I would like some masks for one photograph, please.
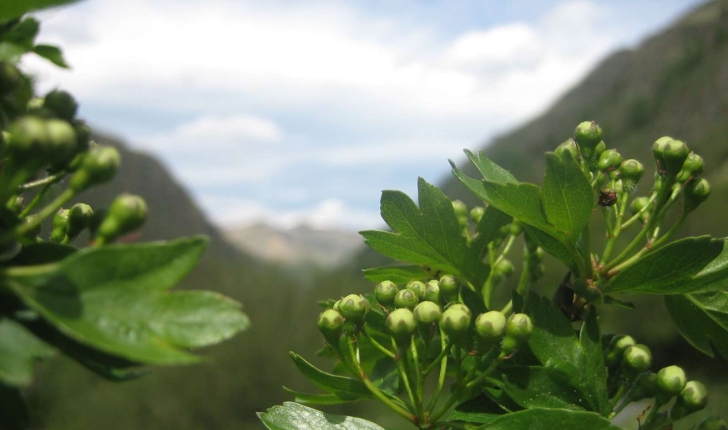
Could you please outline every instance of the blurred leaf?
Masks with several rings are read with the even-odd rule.
[[[546,160],[547,164],[546,173],[541,190],[541,197],[545,214],[550,224],[565,234],[567,239],[574,243],[580,237],[583,230],[591,217],[596,200],[593,189],[578,163],[569,152],[565,150],[563,159],[553,153],[546,153]]]
[[[395,266],[367,269],[363,270],[364,277],[371,282],[378,283],[388,280],[399,285],[405,284],[414,279],[423,279],[431,277],[431,272],[428,271],[420,266],[412,265],[408,266]]]
[[[258,417],[269,430],[309,430],[313,429],[320,430],[384,430],[383,428],[371,422],[359,418],[337,415],[327,414],[293,402],[286,402],[281,406],[275,406],[262,413],[258,413]]]
[[[613,292],[636,292],[658,294],[683,294],[711,289],[721,289],[725,287],[725,280],[728,276],[728,247],[726,247],[726,239],[712,239],[707,236],[681,239],[641,258],[635,264],[624,269],[602,286],[602,290],[606,293]]]
[[[595,413],[582,411],[575,411],[560,409],[553,409],[535,408],[504,415],[486,424],[480,428],[486,430],[512,430],[517,429],[540,430],[619,430],[619,427],[612,426],[609,421]]]
[[[11,430],[20,430],[28,428],[30,420],[30,416],[28,407],[19,389],[6,386],[0,383],[0,428]]]
[[[487,396],[482,394],[471,399],[456,406],[452,413],[448,416],[448,420],[453,421],[462,421],[472,423],[487,424],[507,412]]]
[[[340,392],[332,394],[309,394],[296,391],[286,387],[283,387],[285,391],[294,396],[296,402],[304,404],[317,405],[335,405],[349,403],[361,400],[362,397],[354,395],[349,395],[346,393]]]
[[[26,13],[33,11],[55,6],[71,3],[78,0],[3,0],[0,4],[0,21],[7,20],[19,17]]]
[[[710,357],[714,357],[712,346],[724,359],[728,360],[728,292],[723,292],[692,294],[688,295],[671,295],[665,297],[665,303],[672,319],[682,336],[694,347]]]
[[[32,17],[28,17],[21,21],[2,37],[2,41],[14,44],[23,48],[27,52],[33,49],[35,39],[39,31],[40,26],[38,21]]]
[[[186,291],[170,293],[166,291],[180,281],[196,264],[206,244],[205,238],[194,238],[168,242],[127,245],[117,245],[83,250],[57,264],[41,266],[29,266],[7,271],[4,281],[27,305],[38,312],[61,332],[75,340],[110,354],[149,364],[179,364],[197,362],[199,358],[179,349],[201,347],[220,342],[248,326],[248,318],[239,311],[239,304],[216,293],[204,291]]]
[[[472,251],[468,246],[454,212],[451,200],[438,189],[420,178],[418,182],[419,207],[404,193],[397,191],[383,191],[381,201],[381,209],[382,217],[394,232],[378,231],[366,231],[360,232],[370,247],[390,258],[401,261],[425,266],[459,276],[477,285],[481,285],[487,276],[487,269],[481,262],[480,250]]]
[[[366,387],[361,381],[346,377],[334,375],[323,371],[317,368],[294,352],[288,353],[303,376],[304,376],[315,385],[324,390],[332,394],[343,393],[360,397],[372,397],[372,395]]]
[[[39,44],[34,47],[33,50],[36,54],[48,60],[54,64],[62,68],[70,68],[63,57],[62,51],[58,47],[49,45],[45,45]]]
[[[15,386],[24,386],[31,383],[33,375],[33,365],[35,361],[54,355],[55,350],[47,345],[25,329],[21,324],[6,318],[0,318],[0,384]]]
[[[57,262],[75,253],[78,249],[68,245],[64,245],[47,242],[35,243],[30,245],[24,246],[21,252],[10,262],[14,266],[40,265]]]

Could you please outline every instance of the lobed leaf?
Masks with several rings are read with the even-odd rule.
[[[541,198],[547,219],[556,229],[564,233],[567,239],[574,243],[580,236],[591,217],[595,203],[595,198],[593,188],[578,163],[567,150],[562,159],[554,153],[546,153],[547,164],[546,173],[541,190]]]
[[[606,419],[595,413],[582,411],[576,411],[561,409],[555,409],[535,408],[504,415],[478,428],[486,430],[510,430],[517,429],[540,430],[551,430],[555,429],[564,430],[619,430],[619,428],[614,426]]]
[[[685,295],[671,295],[665,297],[665,304],[674,323],[683,337],[694,347],[710,357],[714,357],[714,348],[724,359],[728,360],[728,291],[695,294]]]
[[[329,414],[292,402],[286,402],[281,406],[275,406],[262,413],[258,413],[258,417],[269,430],[384,430],[383,428],[371,422],[358,418],[346,416]]]
[[[432,273],[420,266],[412,265],[408,266],[393,266],[367,269],[363,270],[364,277],[371,282],[378,283],[387,280],[391,281],[399,285],[405,284],[414,279],[423,279],[431,277]]]
[[[212,292],[188,291],[171,293],[166,291],[179,282],[196,264],[206,244],[205,238],[192,238],[169,242],[112,246],[82,250],[58,263],[42,266],[32,266],[6,271],[3,280],[26,304],[40,314],[63,334],[81,343],[111,354],[134,361],[152,364],[180,364],[196,362],[199,358],[181,349],[207,346],[228,338],[249,325],[248,319],[239,309],[239,303]]]

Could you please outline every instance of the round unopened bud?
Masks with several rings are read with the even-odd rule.
[[[684,201],[685,199],[684,209],[689,212],[698,208],[710,195],[711,190],[709,182],[706,179],[702,178],[701,179],[692,181],[684,187]]]
[[[8,209],[14,213],[17,214],[21,213],[24,207],[25,200],[22,196],[18,196],[10,202],[9,201]]]
[[[440,325],[442,329],[452,341],[460,341],[464,339],[468,331],[470,324],[472,312],[464,305],[459,306],[451,305],[442,314]]]
[[[686,376],[684,370],[677,366],[669,366],[660,370],[658,373],[657,385],[660,392],[670,397],[681,392],[686,385]]]
[[[664,155],[665,148],[668,142],[672,141],[674,139],[669,136],[664,136],[657,139],[653,144],[651,150],[654,157],[658,165],[661,170],[666,170]]]
[[[429,301],[425,301],[418,304],[415,308],[413,312],[414,317],[418,324],[424,326],[428,326],[435,322],[437,322],[440,320],[442,313],[440,306],[433,302]]]
[[[619,169],[620,173],[620,178],[624,181],[628,181],[636,183],[641,179],[645,172],[645,168],[643,164],[637,160],[633,159],[630,159],[623,161]]]
[[[412,310],[419,303],[419,299],[415,293],[411,290],[407,289],[401,289],[396,295],[394,299],[394,303],[395,307],[400,308],[406,308]]]
[[[440,278],[439,283],[440,291],[447,297],[457,294],[459,289],[459,284],[456,278],[452,275],[444,275]]]
[[[574,139],[571,138],[566,141],[562,143],[558,146],[554,152],[561,158],[564,159],[564,153],[569,153],[573,159],[578,160],[580,156],[579,149],[578,145]]]
[[[21,222],[24,226],[29,225],[34,225],[31,229],[26,231],[22,236],[27,240],[34,241],[39,234],[40,234],[42,230],[42,226],[39,220],[39,214],[33,214],[24,218]]]
[[[120,156],[117,150],[112,147],[104,146],[106,147],[95,147],[89,150],[85,156],[78,170],[70,180],[69,187],[77,192],[85,190],[91,186],[107,182],[114,177],[120,165]]]
[[[402,308],[395,310],[388,315],[385,322],[385,325],[390,334],[398,341],[407,341],[416,328],[416,322],[412,311],[406,308]]]
[[[439,283],[437,280],[430,280],[426,285],[425,293],[424,296],[424,300],[429,301],[436,303],[439,303],[441,297]]]
[[[53,159],[66,159],[74,154],[77,146],[77,136],[75,130],[67,121],[56,119],[48,119],[46,123],[48,139],[48,146],[49,152]]]
[[[485,209],[484,207],[476,206],[471,209],[470,214],[470,218],[477,224],[479,223],[485,213]]]
[[[683,184],[688,181],[702,174],[704,169],[704,160],[697,154],[690,152],[676,178],[677,182]]]
[[[10,93],[17,88],[20,84],[22,80],[22,76],[18,69],[10,63],[6,62],[0,62],[0,97]]]
[[[616,169],[621,166],[623,159],[621,155],[616,150],[612,149],[606,149],[600,156],[597,163],[597,167],[600,171],[605,172],[611,171]]]
[[[507,336],[520,342],[527,342],[533,333],[533,326],[530,318],[528,315],[521,313],[511,315],[507,320],[506,329],[506,334]]]
[[[627,335],[616,335],[611,340],[606,349],[605,363],[609,366],[617,364],[621,359],[625,350],[630,347],[636,345],[635,339]]]
[[[380,304],[384,306],[388,306],[392,304],[398,291],[397,287],[392,281],[386,280],[376,285],[374,294],[376,299]]]
[[[446,306],[446,309],[452,309],[450,308],[458,309],[464,312],[468,313],[468,314],[472,319],[472,313],[471,311],[465,304],[456,302],[452,302]]]
[[[728,430],[728,423],[719,416],[709,416],[701,422],[695,430]]]
[[[514,267],[511,261],[505,258],[500,259],[493,268],[494,273],[499,276],[503,277],[507,277],[511,276],[514,272]]]
[[[415,280],[412,280],[406,284],[406,289],[410,290],[415,293],[418,299],[421,300],[424,298],[426,286],[423,282]]]
[[[680,398],[683,403],[690,412],[694,412],[703,409],[707,404],[707,391],[704,385],[698,381],[688,381],[683,389],[680,393]]]
[[[110,207],[105,218],[99,227],[97,234],[98,238],[107,242],[129,233],[141,227],[146,220],[148,212],[146,202],[141,197],[130,194],[122,194],[116,198]]]
[[[69,209],[68,220],[68,225],[67,232],[68,240],[72,240],[78,236],[82,232],[89,227],[94,215],[94,211],[89,205],[82,203],[78,203]]]
[[[634,215],[635,215],[641,211],[647,206],[649,202],[649,198],[642,196],[644,197],[639,197],[633,200],[631,204],[630,205],[630,212]]]
[[[668,175],[677,175],[681,169],[690,152],[688,146],[683,142],[679,140],[671,140],[665,144],[664,148],[663,157],[665,161],[665,167]]]
[[[574,138],[581,148],[589,149],[593,150],[602,140],[602,128],[594,121],[584,121],[577,126],[574,133]]]
[[[61,242],[65,239],[68,226],[69,222],[69,210],[60,208],[54,216],[52,226],[54,227],[50,236],[50,241],[57,243]]]
[[[460,200],[453,200],[452,205],[458,222],[462,227],[467,226],[468,218],[468,210],[466,205]]]
[[[71,94],[62,90],[53,90],[46,95],[45,98],[44,107],[52,111],[58,118],[70,121],[75,117],[79,105]]]
[[[335,344],[342,331],[345,321],[343,315],[339,312],[333,309],[327,309],[320,314],[317,322],[317,326],[329,343],[333,343]]]
[[[601,155],[607,148],[605,143],[604,141],[600,141],[596,146],[594,150],[594,153],[593,158],[597,160]]]
[[[506,326],[506,318],[504,314],[498,311],[491,311],[479,315],[475,321],[475,329],[478,336],[487,342],[493,342],[501,338],[505,334]]]
[[[43,164],[47,161],[45,148],[48,140],[47,128],[44,120],[40,118],[32,116],[24,116],[11,123],[7,130],[11,137],[6,142],[6,147],[10,156],[20,163],[33,163],[33,168]]]
[[[635,372],[638,373],[644,372],[650,368],[652,364],[652,357],[650,349],[646,346],[641,344],[637,344],[629,347],[624,351],[623,356],[625,366]]]
[[[91,130],[85,122],[81,121],[77,121],[74,127],[77,137],[77,143],[76,147],[78,152],[87,151],[91,146]]]
[[[508,225],[508,233],[513,236],[517,236],[522,232],[522,228],[520,223],[519,223],[515,221]]]
[[[359,322],[363,320],[367,310],[365,302],[369,303],[363,296],[355,294],[350,294],[342,299],[337,310],[348,320],[352,320],[354,322]]]

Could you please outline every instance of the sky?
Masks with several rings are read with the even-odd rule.
[[[463,148],[478,149],[494,137],[538,115],[612,51],[632,47],[699,3],[695,0],[527,0],[517,1],[434,0],[308,1],[191,0],[92,0],[40,13],[42,27],[38,42],[61,45],[71,71],[59,70],[36,58],[26,60],[23,67],[37,75],[41,93],[57,87],[71,91],[81,103],[79,114],[95,128],[122,138],[134,149],[156,155],[190,193],[211,221],[224,228],[263,221],[285,229],[304,223],[315,228],[356,230],[380,227],[379,200],[382,189],[400,189],[416,199],[417,176],[436,184],[449,176],[448,158],[464,164]]]

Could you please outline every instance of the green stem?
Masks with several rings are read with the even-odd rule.
[[[445,333],[440,329],[441,347],[444,355],[441,354],[444,359],[440,358],[440,371],[437,385],[436,390],[431,400],[426,409],[428,413],[432,411],[436,405],[438,401],[442,391],[444,384],[447,371],[448,361],[446,357],[452,346],[452,343],[446,343],[445,337]],[[436,360],[433,364],[437,362]]]
[[[632,224],[638,221],[641,215],[649,210],[651,206],[657,197],[657,193],[653,193],[645,206],[637,213],[632,216],[629,220],[622,224],[621,229],[624,230]]]
[[[601,258],[599,262],[599,267],[603,266],[610,258],[617,240],[622,231],[622,221],[626,208],[628,195],[626,192],[622,192],[619,196],[617,204],[615,224],[611,232],[609,232],[607,241]]]
[[[412,359],[414,369],[413,373],[416,383],[416,402],[415,406],[418,417],[422,420],[423,415],[423,411],[424,379],[420,373],[419,356],[415,342],[415,337],[413,336],[410,343],[410,352]]]
[[[501,262],[510,251],[515,241],[516,237],[515,235],[510,235],[510,236],[505,246],[493,265],[494,266]]]
[[[645,422],[641,428],[644,429],[648,429],[657,415],[659,410],[663,405],[662,401],[656,398],[655,403],[651,409],[649,414],[645,421]]]
[[[413,408],[417,405],[415,398],[414,392],[412,390],[410,382],[410,377],[404,364],[407,359],[406,353],[402,354],[402,349],[397,346],[395,341],[392,338],[393,347],[399,351],[397,356],[395,359],[398,371],[403,382]]]
[[[64,170],[54,175],[50,175],[45,178],[23,184],[18,187],[19,191],[23,191],[37,187],[46,185],[51,185],[62,180],[67,174]]]
[[[365,328],[361,332],[370,342],[374,346],[380,351],[388,357],[392,359],[396,359],[396,354],[391,351],[387,348],[382,345],[371,336]]]
[[[45,194],[50,188],[52,184],[48,184],[40,190],[18,216],[20,219],[24,218],[30,214],[35,207],[42,199]]]
[[[510,301],[505,305],[501,311],[501,313],[507,316],[508,316],[512,313],[513,309],[513,302],[512,300],[508,300]]]
[[[19,225],[13,229],[0,236],[0,244],[5,243],[13,239],[14,237],[21,236],[34,228],[42,222],[46,218],[55,214],[60,208],[74,197],[75,193],[72,189],[67,189],[51,203],[40,211],[37,218],[32,222]]]
[[[369,391],[392,410],[409,421],[416,424],[418,419],[413,414],[397,405],[375,386],[374,385],[363,370],[360,363],[356,358],[356,354],[352,345],[352,341],[348,338],[347,342],[347,346],[351,360],[352,360],[359,374],[358,375]]]

